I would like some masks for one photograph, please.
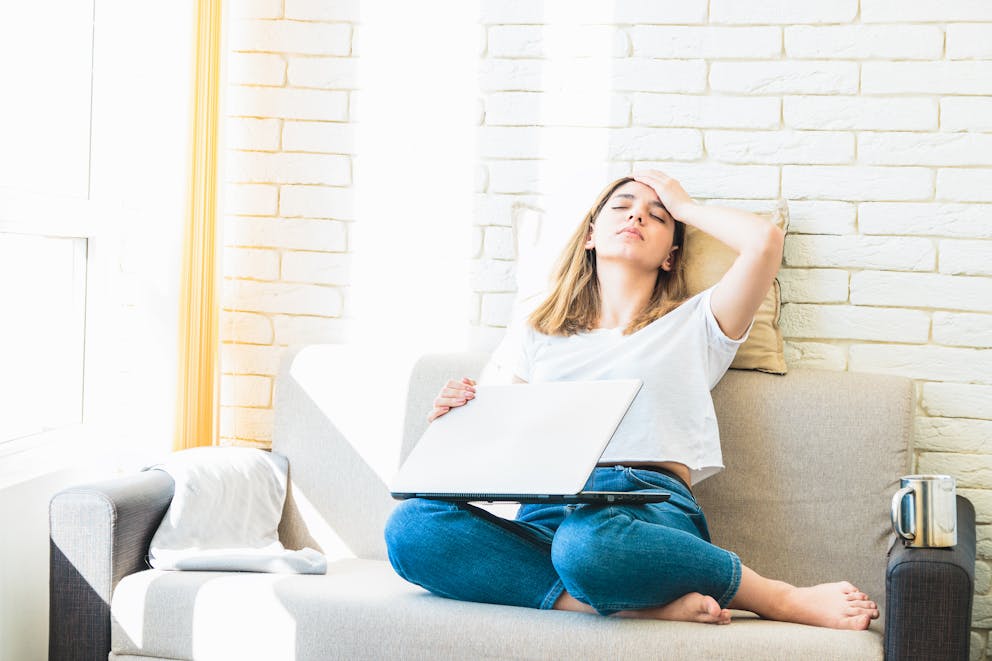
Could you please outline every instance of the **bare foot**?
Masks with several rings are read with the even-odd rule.
[[[729,610],[720,608],[718,603],[713,597],[694,592],[682,596],[674,601],[659,607],[631,610],[618,611],[614,616],[621,617],[643,619],[658,619],[723,624],[730,624],[731,618]],[[569,610],[592,613],[596,613],[595,609],[588,605],[575,599],[566,591],[564,591],[552,607],[559,610]]]
[[[821,584],[809,587],[794,587],[785,593],[782,603],[782,611],[774,619],[830,628],[863,630],[868,628],[871,620],[880,617],[876,604],[848,581]]]
[[[721,624],[731,624],[731,617],[729,609],[721,609],[717,601],[712,597],[696,592],[691,592],[663,606],[643,609],[619,611],[616,615],[620,617],[643,618]]]

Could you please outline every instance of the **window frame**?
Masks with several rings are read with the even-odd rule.
[[[15,466],[29,460],[31,452],[42,451],[47,461],[62,456],[71,457],[82,444],[90,451],[111,438],[109,430],[113,385],[118,379],[112,368],[113,325],[114,313],[122,304],[115,295],[114,267],[120,263],[120,235],[116,229],[123,214],[121,207],[92,200],[57,196],[21,190],[0,188],[0,232],[44,237],[82,239],[85,266],[76,275],[86,278],[83,290],[83,324],[82,421],[0,442],[0,480]],[[62,452],[71,448],[74,452]]]

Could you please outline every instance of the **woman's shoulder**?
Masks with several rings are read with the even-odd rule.
[[[665,314],[689,315],[697,313],[702,309],[702,305],[707,301],[715,284],[683,298],[675,303],[673,307]]]

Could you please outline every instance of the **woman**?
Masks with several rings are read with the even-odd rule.
[[[571,238],[556,268],[556,286],[549,297],[529,317],[513,382],[638,377],[645,382],[584,487],[593,490],[666,489],[673,494],[665,503],[625,506],[526,504],[511,521],[474,506],[423,499],[404,500],[393,512],[384,530],[390,562],[400,576],[438,595],[456,599],[548,609],[576,610],[607,615],[730,624],[730,608],[752,611],[765,618],[841,629],[866,629],[878,615],[875,602],[847,581],[800,587],[762,577],[742,564],[737,554],[712,545],[705,517],[689,487],[723,468],[710,390],[726,372],[777,272],[782,256],[784,233],[750,212],[696,204],[676,180],[656,171],[642,171],[608,185]],[[739,257],[716,285],[689,298],[682,267],[685,224],[693,225],[735,249]],[[474,398],[473,380],[449,381],[435,400],[429,422]]]

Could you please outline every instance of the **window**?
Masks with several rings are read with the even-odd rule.
[[[65,237],[2,232],[0,238],[0,302],[4,323],[0,324],[0,364],[3,374],[0,384],[0,398],[4,412],[0,417],[0,445],[26,439],[40,433],[83,422],[86,268],[87,241],[86,237]]]

